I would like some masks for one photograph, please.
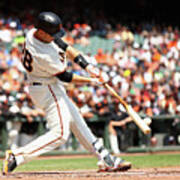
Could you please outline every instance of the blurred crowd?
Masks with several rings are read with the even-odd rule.
[[[104,51],[100,46],[94,56],[90,52],[85,55],[90,62],[96,65],[104,72],[108,74],[107,78],[108,82],[120,95],[123,99],[133,106],[134,109],[141,114],[150,116],[166,114],[172,114],[170,115],[180,114],[180,32],[177,27],[156,25],[156,24],[143,22],[139,24],[132,23],[128,25],[124,25],[117,21],[112,23],[101,12],[96,17],[96,21],[91,21],[93,17],[86,21],[85,18],[91,13],[87,11],[82,22],[78,22],[78,15],[74,16],[71,21],[65,16],[64,28],[66,32],[64,40],[71,45],[80,44],[85,47],[91,44],[90,37],[95,36],[109,40],[113,40],[113,51]],[[13,14],[7,15],[0,14],[0,70],[1,74],[0,79],[0,114],[7,116],[19,114],[27,118],[28,122],[32,122],[34,117],[40,116],[43,117],[44,113],[33,105],[27,91],[26,77],[24,69],[21,63],[22,53],[22,49],[26,32],[33,27],[35,11],[32,9],[21,12],[22,22],[19,17]],[[82,114],[87,120],[96,116],[104,116],[108,117],[112,111],[116,112],[121,111],[123,112],[123,108],[116,108],[118,101],[110,95],[106,89],[95,84],[71,84],[67,86],[68,94],[78,106]],[[69,62],[68,69],[78,74],[88,76],[88,74],[77,65]],[[73,7],[71,7],[70,14],[73,12]],[[114,120],[109,116],[110,120]]]
[[[93,63],[97,62],[97,66],[104,72],[108,74],[109,82],[113,87],[128,103],[137,105],[137,110],[150,116],[165,114],[180,114],[180,64],[180,37],[179,30],[171,27],[160,29],[157,27],[149,24],[147,30],[146,28],[133,32],[127,27],[118,24],[115,30],[109,28],[105,35],[105,38],[114,40],[113,51],[111,52],[105,52],[100,47],[97,51],[97,54],[92,57],[89,52],[90,59]],[[90,109],[94,109],[94,104],[101,104],[103,110],[103,106],[102,104],[111,100],[110,96],[105,88],[96,86],[92,88],[91,86],[85,85],[76,87],[78,92],[74,91],[74,97],[80,97],[78,101],[82,101],[85,106],[89,105]],[[74,43],[82,43],[84,46],[84,38],[88,38],[88,33],[92,29],[87,24],[87,31],[83,29],[85,28],[78,26],[81,35],[78,34],[76,27],[72,31],[68,32],[68,37],[64,38],[69,42],[69,36],[75,41]],[[77,65],[70,66],[70,69],[79,74],[84,74]],[[90,99],[94,102],[90,103]],[[71,44],[74,42],[70,40]],[[90,95],[87,93],[90,92]]]

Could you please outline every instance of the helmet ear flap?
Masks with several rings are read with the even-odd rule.
[[[61,28],[60,31],[53,35],[54,38],[61,38],[65,35],[65,31],[64,28]]]

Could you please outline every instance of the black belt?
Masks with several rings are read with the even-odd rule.
[[[43,84],[39,82],[38,82],[33,82],[32,85],[35,86],[39,86]]]

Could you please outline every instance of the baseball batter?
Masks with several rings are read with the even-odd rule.
[[[75,135],[83,146],[89,151],[95,154],[98,158],[99,171],[116,171],[127,170],[131,167],[131,163],[111,155],[102,145],[87,126],[78,109],[74,103],[70,99],[67,95],[62,82],[81,82],[88,83],[98,79],[97,78],[101,79],[99,70],[87,62],[85,58],[75,49],[67,44],[62,40],[63,32],[61,20],[59,16],[51,12],[41,12],[38,17],[38,21],[34,28],[27,33],[25,46],[24,49],[24,57],[22,62],[27,72],[29,87],[29,92],[32,99],[36,106],[44,110],[46,114],[46,119],[50,130],[25,146],[14,150],[7,150],[3,164],[3,174],[5,175],[14,170],[18,166],[29,161],[34,158],[44,153],[48,152],[65,143],[67,140],[71,130]],[[71,60],[89,72],[90,75],[96,78],[88,78],[76,75],[70,72],[66,71],[67,65],[66,56]]]

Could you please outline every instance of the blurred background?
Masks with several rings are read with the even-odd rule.
[[[180,139],[180,33],[179,29],[180,23],[178,16],[178,4],[172,1],[138,0],[128,1],[78,0],[61,1],[55,0],[50,1],[34,0],[23,1],[7,0],[1,0],[0,5],[0,118],[0,149],[3,151],[9,147],[14,148],[24,145],[38,136],[48,130],[44,112],[33,105],[27,91],[26,77],[24,69],[21,64],[22,52],[23,45],[27,31],[32,29],[38,15],[42,11],[52,11],[56,13],[61,17],[66,34],[64,40],[85,54],[87,59],[109,75],[109,83],[120,95],[127,102],[144,118],[151,117],[152,121],[151,125],[152,133],[146,136],[141,132],[128,116],[116,99],[112,97],[105,88],[94,85],[87,84],[81,85],[72,84],[66,85],[67,91],[69,95],[78,106],[87,123],[90,127],[95,135],[100,138],[106,147],[116,154],[123,152],[128,152],[166,150],[175,150],[179,149]],[[58,149],[58,151],[82,152],[84,149],[76,140],[72,134],[66,144]],[[88,74],[78,66],[69,62],[68,67],[69,71],[82,75],[88,76]]]

